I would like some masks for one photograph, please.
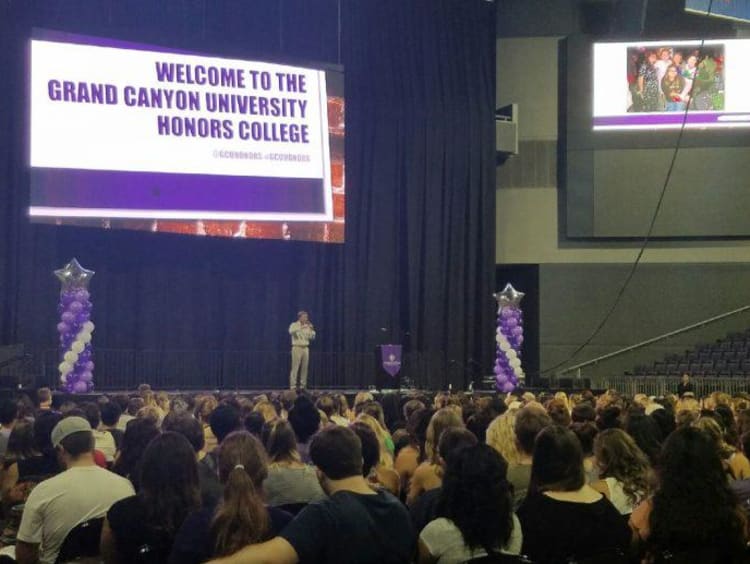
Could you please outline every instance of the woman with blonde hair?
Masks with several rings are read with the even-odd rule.
[[[623,515],[629,515],[650,493],[650,465],[648,459],[629,435],[620,429],[607,429],[599,434],[594,441],[594,452],[600,479],[591,484],[592,488],[603,494],[615,507]]]
[[[487,429],[486,436],[486,444],[495,449],[506,461],[509,465],[520,464],[521,457],[517,447],[514,427],[517,410],[509,410],[509,411],[495,418],[490,424]]]
[[[380,445],[379,466],[386,468],[393,468],[393,458],[387,446],[387,442],[391,438],[387,432],[376,418],[366,413],[360,413],[357,417],[355,421],[366,425],[374,432]]]
[[[705,416],[696,421],[693,426],[702,430],[712,439],[717,448],[723,463],[731,476],[737,480],[742,480],[750,478],[750,462],[747,457],[733,446],[726,443],[724,439],[724,433],[719,423],[713,418],[709,416]]]
[[[204,433],[205,446],[204,447],[204,452],[210,452],[214,450],[219,443],[210,428],[209,422],[211,414],[218,406],[218,400],[212,395],[203,395],[195,398],[195,409],[194,414],[202,426]]]
[[[425,452],[426,458],[415,471],[410,483],[407,498],[407,504],[412,505],[422,492],[442,486],[442,472],[439,464],[437,448],[441,435],[448,429],[465,427],[461,415],[453,409],[445,407],[435,412],[431,419],[426,432]]]
[[[261,400],[256,403],[252,410],[254,412],[260,413],[262,415],[265,422],[269,422],[274,420],[278,415],[274,406],[270,401],[266,400]]]

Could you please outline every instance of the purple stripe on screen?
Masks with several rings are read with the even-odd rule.
[[[222,212],[282,213],[325,213],[325,187],[322,179],[276,178],[109,171],[33,168],[31,172],[31,206],[159,210],[210,210]]]
[[[647,113],[631,114],[615,116],[600,116],[593,119],[594,126],[615,125],[681,125],[684,118],[684,112],[680,111],[668,114],[662,113],[657,113],[651,114]],[[728,125],[742,123],[746,123],[750,124],[750,112],[741,113],[737,112],[688,112],[686,123],[691,124],[706,124],[725,123]],[[747,119],[730,119],[734,116],[745,116]]]

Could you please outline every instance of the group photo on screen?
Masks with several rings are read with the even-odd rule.
[[[632,113],[663,112],[679,112],[687,109],[701,111],[724,111],[725,98],[724,85],[725,51],[723,44],[714,44],[701,47],[698,43],[694,45],[665,46],[636,46],[627,49],[627,112]]]

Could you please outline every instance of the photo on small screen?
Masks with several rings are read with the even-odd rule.
[[[622,109],[628,113],[670,112],[699,111],[723,111],[725,107],[725,90],[724,71],[726,62],[725,57],[725,46],[721,44],[702,45],[681,43],[673,46],[666,44],[662,46],[629,46],[626,51],[627,63],[627,86],[626,107]]]

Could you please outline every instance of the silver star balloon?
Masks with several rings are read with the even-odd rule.
[[[82,267],[75,257],[62,268],[54,271],[54,273],[61,283],[63,291],[73,289],[86,289],[91,279],[95,273],[93,270],[89,270]]]
[[[498,301],[498,308],[509,307],[519,308],[521,301],[525,295],[525,293],[517,291],[509,282],[501,292],[493,294],[493,297]]]

